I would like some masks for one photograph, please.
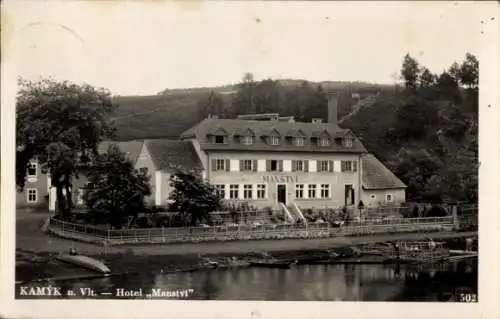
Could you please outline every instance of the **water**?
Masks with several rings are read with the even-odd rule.
[[[477,260],[436,266],[354,265],[297,265],[290,269],[246,268],[238,268],[222,270],[206,270],[188,273],[131,275],[65,283],[63,288],[77,290],[81,288],[91,287],[97,291],[115,293],[117,288],[136,291],[142,288],[143,298],[155,288],[165,291],[187,291],[190,296],[176,296],[182,299],[201,300],[256,300],[279,301],[448,301],[461,292],[477,294]]]

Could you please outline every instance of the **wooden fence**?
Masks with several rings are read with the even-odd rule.
[[[282,239],[303,238],[317,238],[337,236],[353,236],[386,233],[425,231],[435,231],[452,230],[455,224],[452,215],[447,217],[415,218],[384,220],[367,220],[337,227],[333,227],[328,223],[319,223],[304,225],[289,224],[241,225],[233,225],[181,228],[122,229],[118,230],[100,228],[88,225],[65,222],[51,218],[49,228],[51,232],[64,236],[95,243],[102,243],[108,245],[143,243],[181,243],[196,242],[242,240]]]

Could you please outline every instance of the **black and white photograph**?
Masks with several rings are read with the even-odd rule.
[[[479,148],[491,148],[498,158],[498,135],[479,140],[479,132],[496,132],[483,126],[483,116],[497,121],[483,96],[483,85],[497,85],[483,80],[483,70],[496,66],[485,59],[498,56],[486,47],[485,32],[497,27],[498,2],[457,2],[223,1],[6,1],[2,3],[2,69],[9,62],[11,98],[7,106],[2,98],[2,205],[13,210],[2,209],[2,255],[11,266],[11,302],[26,300],[122,300],[286,302],[330,302],[332,309],[343,302],[376,302],[391,309],[391,305],[457,303],[477,304],[484,298],[493,298],[478,287],[499,276],[479,273],[479,258],[498,272],[498,260],[484,261],[491,249],[498,251],[497,234],[484,244],[478,214],[494,215],[497,206],[486,207],[489,198],[498,194],[493,158],[480,157]],[[198,306],[183,303],[185,317]],[[259,310],[241,315],[261,319]],[[411,317],[404,307],[396,313]],[[487,192],[487,178],[495,179]],[[480,166],[490,173],[480,177]],[[9,319],[15,314],[0,313]]]

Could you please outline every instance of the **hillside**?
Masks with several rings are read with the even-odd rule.
[[[236,90],[235,86],[228,85],[217,87],[167,90],[156,95],[146,96],[118,96],[113,99],[119,106],[110,117],[117,131],[116,140],[126,140],[148,138],[177,138],[181,133],[197,123],[201,119],[197,110],[197,102],[208,96],[211,91],[220,94],[226,107],[230,106],[233,94]],[[339,114],[343,116],[350,113],[352,107],[358,101],[352,98],[352,93],[359,93],[361,98],[378,92],[389,93],[395,91],[392,85],[380,85],[358,82],[342,82],[326,81],[317,83],[309,82],[311,86],[315,87],[321,85],[326,92],[335,90],[339,97]],[[278,80],[284,90],[300,85],[304,80]]]

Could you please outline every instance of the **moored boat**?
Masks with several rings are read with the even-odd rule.
[[[56,257],[58,260],[72,264],[89,270],[103,274],[110,274],[111,270],[102,262],[98,260],[84,255],[73,254],[62,254]]]
[[[254,261],[250,261],[249,264],[250,267],[255,267],[272,268],[289,269],[293,261],[268,260],[256,260]]]

